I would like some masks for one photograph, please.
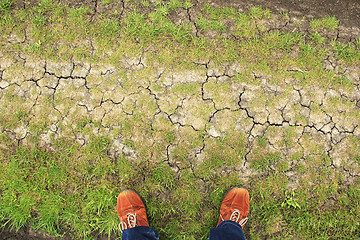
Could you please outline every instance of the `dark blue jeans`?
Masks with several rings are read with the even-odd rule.
[[[239,224],[233,221],[227,220],[220,223],[217,227],[210,230],[209,240],[234,240],[245,240],[245,237],[243,233],[242,228]],[[140,226],[138,227],[131,228],[123,231],[122,238],[124,240],[158,240],[159,236],[155,229],[151,227]]]

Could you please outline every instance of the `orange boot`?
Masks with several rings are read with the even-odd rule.
[[[248,191],[244,188],[240,187],[233,187],[228,191],[223,200],[220,209],[220,213],[219,220],[217,226],[223,221],[228,220],[234,221],[240,224],[242,228],[246,223],[248,219],[249,209],[249,195]]]
[[[119,193],[117,200],[117,208],[118,216],[120,220],[119,228],[121,232],[126,229],[132,228],[136,226],[149,226],[146,213],[146,208],[144,203],[142,199],[137,192],[131,189],[124,189]]]

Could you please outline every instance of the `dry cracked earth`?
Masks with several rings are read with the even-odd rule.
[[[34,58],[14,52],[0,53],[0,109],[5,115],[20,112],[18,116],[23,119],[20,124],[12,124],[13,119],[3,120],[8,124],[0,125],[0,132],[8,134],[17,145],[32,145],[32,137],[39,133],[41,145],[49,149],[53,148],[52,142],[62,137],[70,138],[84,146],[88,143],[90,132],[111,138],[111,144],[108,154],[113,157],[123,155],[133,162],[142,157],[138,150],[133,148],[133,143],[142,142],[147,149],[155,146],[159,139],[156,133],[147,134],[153,129],[172,132],[174,140],[156,153],[149,152],[150,157],[156,157],[169,164],[175,173],[181,174],[182,169],[189,168],[195,170],[211,150],[211,139],[224,137],[228,134],[240,134],[245,137],[245,157],[239,166],[221,168],[225,175],[227,171],[237,171],[241,180],[245,182],[251,177],[261,174],[249,166],[255,161],[260,148],[268,152],[280,152],[283,158],[289,159],[289,165],[286,173],[293,188],[298,185],[299,174],[293,169],[306,158],[326,154],[331,160],[326,167],[342,171],[344,176],[344,184],[350,184],[360,176],[359,162],[354,161],[355,151],[353,139],[360,139],[360,66],[344,67],[332,55],[324,59],[324,68],[351,80],[351,87],[327,88],[315,85],[305,86],[291,79],[275,82],[272,77],[255,72],[250,73],[248,81],[240,82],[235,79],[235,74],[243,74],[243,66],[239,63],[215,66],[211,59],[196,62],[188,69],[177,69],[176,66],[156,65],[148,62],[148,55],[145,50],[141,55],[129,58],[124,58],[119,61],[120,67],[107,64],[70,61],[62,62]],[[309,25],[308,21],[297,17],[301,12],[300,5],[296,5],[296,13],[287,5],[275,0],[272,4],[259,1],[255,4],[264,4],[268,8],[288,10],[290,17],[284,22],[268,22],[275,28],[283,28],[289,31],[301,28],[304,32],[308,31]],[[345,42],[350,42],[359,37],[360,31],[353,18],[339,15],[340,28],[332,37]],[[123,124],[128,119],[136,118],[140,113],[149,125],[138,130],[136,126],[129,126],[131,135],[124,135]],[[93,1],[79,1],[78,4],[85,4],[96,7],[95,15],[100,12],[107,13],[107,8],[118,7],[126,14],[126,6],[123,1],[116,6],[109,5],[101,6]],[[41,234],[22,230],[16,236],[9,234],[8,239],[42,239]],[[189,162],[178,162],[176,146],[187,145]],[[179,21],[189,21],[196,16],[196,11],[190,10],[179,13]],[[355,6],[348,11],[359,22],[359,3],[347,1],[349,6]],[[233,1],[226,3],[244,10],[254,3]],[[195,138],[201,134],[200,144],[186,143],[189,138]],[[27,39],[18,39],[14,36],[9,42],[19,42],[26,43]],[[44,122],[48,123],[40,132],[31,126],[41,126]],[[302,74],[306,69],[287,69]],[[302,1],[303,6],[312,7],[308,1]],[[16,101],[10,99],[9,95],[16,96]],[[263,148],[258,140],[266,142]],[[31,1],[17,4],[33,4]],[[78,127],[87,129],[79,132]],[[299,157],[295,160],[291,160],[294,155]],[[213,5],[220,5],[215,0]]]
[[[343,89],[327,89],[298,85],[290,80],[280,85],[271,83],[271,76],[256,75],[255,71],[251,77],[257,84],[240,83],[232,80],[235,73],[241,72],[242,68],[237,64],[220,67],[212,67],[210,62],[194,63],[194,70],[178,71],[174,68],[158,67],[148,79],[137,78],[137,72],[147,68],[146,58],[141,56],[123,60],[123,68],[119,70],[113,66],[100,64],[91,64],[84,62],[56,62],[27,58],[14,53],[13,58],[1,56],[0,82],[2,110],[11,112],[16,110],[28,113],[20,125],[14,128],[2,126],[2,132],[8,133],[17,144],[32,145],[31,138],[35,133],[29,127],[29,123],[46,121],[49,127],[40,133],[41,145],[52,149],[52,140],[65,136],[71,137],[84,146],[88,140],[88,135],[74,131],[82,121],[92,127],[91,131],[109,136],[113,139],[110,154],[116,157],[123,154],[134,160],[138,158],[136,151],[124,143],[122,136],[117,133],[121,125],[119,120],[124,120],[140,112],[146,115],[154,126],[162,124],[176,132],[186,131],[199,132],[206,128],[205,139],[223,137],[228,132],[240,132],[247,136],[247,151],[244,162],[239,169],[243,177],[253,174],[247,163],[251,156],[255,138],[265,137],[270,151],[278,151],[289,157],[296,153],[301,153],[303,158],[313,155],[317,146],[333,159],[330,167],[342,167],[348,174],[349,179],[358,175],[358,171],[347,169],[343,164],[351,154],[347,150],[351,136],[360,137],[359,116],[360,97],[359,80],[359,69],[346,70],[345,74],[358,86],[350,91]],[[168,161],[177,173],[182,169],[172,160],[172,148],[181,140],[181,136],[163,150],[164,161]],[[206,150],[206,143],[193,150],[194,158],[201,160],[201,156]],[[7,102],[7,94],[18,96],[19,101]],[[292,147],[287,146],[284,141],[285,136],[291,143]],[[152,146],[157,139],[147,139]],[[142,136],[130,136],[135,141]],[[130,81],[132,86],[124,88]],[[290,71],[302,71],[298,69]]]

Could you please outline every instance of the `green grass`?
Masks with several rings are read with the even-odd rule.
[[[201,181],[190,171],[184,171],[181,178],[176,177],[167,164],[154,165],[144,162],[137,167],[122,157],[115,161],[107,157],[104,151],[108,143],[107,139],[97,138],[85,149],[75,144],[64,142],[60,143],[59,152],[50,152],[37,148],[19,147],[16,151],[2,152],[1,159],[1,189],[0,214],[3,224],[10,223],[14,229],[29,225],[36,229],[40,229],[57,236],[61,235],[65,226],[70,228],[75,237],[86,238],[103,233],[114,236],[119,236],[117,215],[115,209],[117,193],[124,187],[130,187],[139,191],[147,201],[149,211],[150,223],[166,238],[179,239],[179,233],[186,234],[192,239],[206,238],[209,229],[216,222],[217,211],[223,192],[233,184],[239,183],[236,176],[222,176],[214,175],[211,179],[211,190],[207,193],[200,192],[197,186]],[[306,167],[300,179],[301,187],[296,190],[286,191],[287,180],[285,174],[277,171],[274,175],[252,180],[250,185],[251,203],[251,216],[247,230],[256,236],[264,235],[269,237],[276,233],[283,237],[296,236],[304,237],[317,236],[321,238],[349,236],[356,230],[360,203],[358,199],[359,181],[352,186],[345,187],[334,182],[329,185],[329,189],[323,188],[323,180],[309,187],[308,176],[321,180],[321,176],[311,170],[317,164]],[[335,193],[340,202],[320,211],[317,206],[323,204]],[[273,154],[264,158],[268,164],[278,160],[278,156]],[[165,199],[157,194],[166,192]],[[325,168],[319,163],[319,169]],[[341,181],[338,175],[335,181]],[[313,200],[307,201],[311,195]]]
[[[349,44],[344,44],[337,42],[333,42],[332,45],[337,56],[342,60],[349,63],[358,62],[360,59],[360,52],[357,50],[355,48],[352,44],[348,43]]]
[[[0,12],[6,12],[10,11],[13,7],[14,5],[14,1],[12,0],[3,0],[1,1],[0,2]]]
[[[19,95],[19,86],[12,84],[1,97],[0,122],[1,129],[15,130],[24,126],[28,129],[27,144],[15,146],[13,136],[4,130],[0,136],[0,224],[17,230],[26,226],[58,236],[69,234],[75,239],[91,239],[99,236],[113,238],[122,237],[117,227],[119,222],[116,212],[116,196],[122,188],[134,188],[146,199],[151,226],[157,229],[163,239],[206,239],[210,229],[216,225],[218,209],[224,192],[233,185],[244,185],[249,188],[251,199],[250,220],[244,229],[246,236],[252,239],[334,239],[359,237],[360,181],[355,176],[351,185],[346,182],[341,168],[329,168],[332,159],[325,155],[322,145],[305,132],[299,147],[297,127],[280,128],[276,126],[268,126],[267,134],[259,136],[250,144],[247,136],[235,126],[246,127],[252,124],[251,119],[244,120],[237,101],[241,90],[232,88],[242,84],[259,86],[263,79],[255,78],[253,74],[271,76],[271,84],[284,84],[284,80],[295,81],[297,86],[358,90],[351,80],[335,71],[324,70],[323,63],[327,55],[335,56],[343,69],[360,64],[359,38],[355,44],[330,41],[323,30],[336,31],[340,22],[332,16],[310,21],[312,30],[308,33],[295,31],[287,32],[271,30],[266,23],[276,16],[269,10],[257,6],[241,13],[233,8],[215,8],[208,4],[202,6],[195,20],[196,30],[192,23],[173,21],[177,13],[193,7],[192,1],[127,1],[130,10],[121,19],[106,17],[92,18],[93,11],[86,7],[73,8],[48,0],[42,0],[37,6],[25,9],[13,9],[13,1],[0,1],[0,53],[14,52],[27,56],[59,62],[74,61],[92,63],[92,68],[102,65],[111,65],[119,71],[112,78],[89,76],[86,83],[93,87],[88,92],[94,108],[91,113],[82,111],[81,107],[73,109],[78,100],[87,100],[74,95],[78,89],[73,84],[52,99],[39,97],[35,106],[32,101]],[[197,78],[188,83],[177,83],[165,87],[166,77],[182,77],[183,71],[206,78],[206,71],[216,69],[222,75],[231,64],[240,65],[239,69],[224,77],[212,78],[202,85]],[[170,123],[168,115],[187,108],[179,105],[183,101],[192,106],[190,120],[200,122],[199,129]],[[343,166],[354,171],[359,168],[359,140],[353,136],[343,150],[353,163]],[[251,107],[270,106],[291,95],[292,87],[282,96],[269,100],[262,91],[251,102]],[[120,154],[117,158],[109,157],[114,139],[120,139],[123,146],[137,153],[135,160]],[[131,71],[122,70],[124,57],[130,58],[141,56],[145,66]],[[111,106],[104,119],[92,113],[99,111],[98,105],[106,99],[119,101],[123,98],[121,105]],[[40,145],[41,140],[55,123],[63,135],[51,134],[52,149]],[[297,124],[303,126],[309,124],[308,119],[301,115],[301,105],[289,105]],[[216,107],[219,111],[213,118],[218,137],[209,137],[210,117]],[[355,103],[349,101],[347,107],[350,113],[346,116],[356,121],[358,113]],[[70,120],[71,124],[65,124],[51,106],[59,106]],[[13,65],[7,70],[18,77],[24,73],[22,64]],[[250,179],[244,180],[239,169],[245,165],[250,166]],[[28,42],[10,42],[6,39],[12,34],[21,39],[26,35]],[[206,104],[189,104],[193,101],[202,102],[202,91],[211,96]],[[85,137],[86,145],[82,146],[73,139],[73,135]],[[340,100],[321,107],[335,108],[342,104]],[[106,89],[115,89],[116,94],[107,96]],[[103,0],[100,4],[109,6],[115,1]],[[208,68],[193,65],[199,62],[208,63]],[[314,102],[311,109],[320,111],[320,105]],[[297,173],[295,181],[287,174],[293,171]],[[155,80],[158,70],[165,70],[160,78]],[[275,134],[279,139],[275,144],[271,141]],[[169,97],[165,101],[159,100],[162,95]],[[181,175],[174,172],[177,168],[181,169]],[[311,156],[305,156],[305,150],[309,150]]]
[[[339,20],[337,20],[333,15],[332,17],[326,16],[328,17],[323,17],[325,18],[311,20],[310,25],[311,26],[313,30],[317,31],[318,30],[325,29],[333,31],[338,29],[339,27]]]

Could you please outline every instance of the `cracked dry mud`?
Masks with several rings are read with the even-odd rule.
[[[359,137],[360,132],[359,121],[359,110],[360,92],[358,88],[347,91],[343,89],[328,89],[295,85],[291,82],[276,85],[269,83],[271,77],[253,75],[260,81],[259,85],[244,83],[233,80],[233,75],[236,71],[237,65],[215,68],[209,63],[200,66],[195,64],[194,70],[176,72],[176,69],[166,70],[154,69],[146,65],[145,56],[141,61],[123,60],[128,65],[121,69],[108,65],[71,62],[55,62],[43,60],[36,60],[15,54],[13,57],[1,56],[1,109],[5,116],[21,110],[27,113],[26,118],[19,124],[12,125],[11,118],[4,119],[10,126],[3,125],[1,130],[8,133],[17,144],[32,145],[31,138],[35,133],[31,129],[31,125],[46,122],[48,126],[40,133],[41,145],[52,149],[52,140],[65,136],[72,138],[84,146],[90,137],[85,133],[77,131],[78,123],[85,119],[85,125],[98,134],[109,136],[114,140],[110,152],[114,157],[124,154],[135,160],[137,156],[137,151],[124,144],[125,138],[151,146],[156,140],[151,138],[145,139],[142,130],[135,130],[131,136],[125,136],[118,131],[123,121],[138,114],[144,115],[146,120],[156,129],[166,128],[175,133],[175,142],[161,150],[160,158],[171,163],[172,148],[177,142],[186,141],[181,134],[184,128],[191,135],[195,135],[199,132],[205,130],[200,145],[190,150],[196,153],[194,157],[204,152],[206,139],[213,138],[224,138],[226,134],[235,132],[244,134],[247,138],[246,144],[247,152],[240,166],[241,175],[245,178],[252,173],[247,160],[251,157],[256,138],[265,137],[271,151],[279,151],[286,158],[298,152],[303,159],[317,153],[312,150],[316,145],[332,159],[331,167],[341,167],[343,162],[349,159],[349,155],[341,155],[339,146],[352,136]],[[290,148],[284,142],[286,130],[294,132],[288,140],[294,145]],[[137,78],[137,73],[145,71],[149,75],[145,78]],[[125,87],[129,79],[133,85]],[[360,77],[353,77],[354,81],[358,82]],[[349,181],[353,178],[348,172]],[[178,170],[182,168],[173,163]],[[140,69],[133,69],[141,65]]]
[[[180,175],[184,169],[190,169],[196,174],[204,165],[204,161],[210,153],[215,139],[223,139],[232,135],[241,136],[244,144],[237,154],[242,157],[234,164],[216,169],[221,174],[237,171],[239,179],[245,182],[264,172],[255,170],[252,166],[257,161],[260,151],[279,154],[289,162],[286,171],[291,186],[296,189],[300,175],[294,169],[306,159],[326,155],[330,160],[326,167],[339,170],[344,176],[344,184],[352,184],[360,175],[359,162],[354,161],[354,139],[360,139],[360,66],[345,68],[331,56],[324,58],[324,68],[351,79],[352,87],[326,88],[314,85],[303,85],[292,79],[283,79],[274,83],[272,77],[255,72],[245,73],[241,63],[226,64],[216,67],[211,59],[195,62],[187,69],[178,69],[174,66],[161,65],[148,62],[149,56],[156,53],[150,51],[134,57],[119,59],[119,66],[97,63],[71,61],[67,62],[36,58],[14,52],[0,52],[0,110],[3,116],[0,132],[8,134],[16,145],[32,145],[34,136],[39,135],[41,147],[53,149],[53,141],[63,137],[72,139],[85,146],[88,142],[91,134],[110,137],[111,143],[108,154],[114,158],[124,155],[128,159],[135,162],[140,158],[149,158],[169,164],[172,170]],[[275,28],[291,31],[297,28],[305,20],[297,19],[283,22],[272,19],[265,23]],[[342,25],[334,38],[347,42],[359,37],[359,29],[353,26],[351,31]],[[197,13],[195,9],[179,10],[177,21],[191,22]],[[95,4],[94,18],[101,12],[108,13],[106,6],[98,7],[94,1],[83,1],[83,4]],[[126,14],[126,5],[122,2],[116,7],[122,14]],[[234,76],[247,73],[249,80],[241,81]],[[172,133],[173,141],[164,141],[163,133]],[[8,42],[27,42],[14,36]],[[25,113],[20,122],[14,116],[20,112]],[[225,147],[234,150],[240,146],[229,144]],[[194,23],[194,34],[201,34]],[[259,144],[259,139],[266,141],[264,145]],[[303,72],[295,68],[287,71]],[[134,125],[126,126],[127,121]],[[207,180],[200,178],[205,184]],[[160,148],[154,148],[158,143]]]

